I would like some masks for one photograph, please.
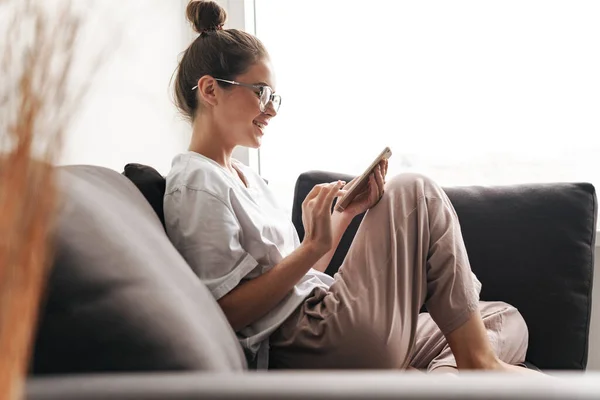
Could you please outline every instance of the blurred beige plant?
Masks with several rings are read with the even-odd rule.
[[[0,251],[0,399],[16,399],[24,396],[24,381],[29,365],[39,306],[51,259],[50,233],[57,203],[56,179],[54,165],[60,155],[65,131],[84,90],[73,90],[72,77],[81,20],[69,1],[0,0]]]

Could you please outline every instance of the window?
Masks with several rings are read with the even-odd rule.
[[[586,181],[600,185],[600,23],[600,1],[507,1],[499,2],[463,1],[388,1],[308,0],[302,1],[254,0],[256,34],[270,51],[277,77],[276,91],[284,98],[278,117],[272,120],[260,151],[260,168],[284,207],[291,209],[295,180],[300,173],[315,169],[359,174],[386,144],[393,149],[389,174],[415,170],[427,174],[443,185],[493,185],[537,182]]]

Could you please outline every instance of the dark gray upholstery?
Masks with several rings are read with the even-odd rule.
[[[27,386],[27,398],[38,400],[69,399],[162,399],[221,398],[288,399],[385,398],[489,398],[504,399],[527,398],[599,398],[600,381],[596,375],[565,376],[560,379],[526,379],[492,374],[465,376],[461,379],[385,371],[282,373],[237,373],[243,366],[242,352],[213,300],[166,240],[158,218],[135,186],[117,173],[96,167],[67,167],[62,174],[66,197],[59,223],[57,239],[58,253],[34,354],[34,371],[56,374],[48,377],[30,377]],[[497,187],[445,188],[458,213],[472,265],[483,284],[483,299],[508,301],[520,308],[530,328],[529,360],[543,369],[584,369],[587,357],[596,215],[596,194],[590,184],[553,184]],[[300,205],[313,184],[352,176],[313,171],[298,177],[292,216],[299,233],[303,237]],[[328,270],[331,275],[339,268],[362,216],[358,216],[346,234]],[[149,373],[127,374],[119,371],[167,370],[235,371],[227,374]],[[160,200],[160,188],[142,186],[144,194]],[[72,377],[63,373],[98,371],[101,375]],[[143,180],[151,185],[162,185],[161,179]]]
[[[35,344],[32,372],[38,374],[53,374],[120,371],[180,370],[233,371],[245,369],[245,360],[235,335],[214,299],[171,244],[157,216],[143,196],[127,178],[114,171],[98,167],[72,166],[60,168],[60,191],[62,201],[55,238],[56,255],[41,315],[40,325]]]
[[[557,183],[553,184],[536,184],[495,187],[454,187],[445,189],[458,214],[472,268],[483,284],[481,296],[483,300],[503,300],[518,308],[528,324],[530,336],[527,360],[543,370],[554,369],[586,369],[593,275],[597,204],[594,187],[587,183]],[[315,184],[341,179],[349,181],[353,176],[317,171],[301,174],[297,182],[293,208],[293,221],[302,239],[304,234],[301,216],[301,203]],[[358,216],[346,233],[326,273],[333,275],[340,266],[363,216]]]

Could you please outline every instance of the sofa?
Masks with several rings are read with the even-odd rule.
[[[60,203],[52,239],[54,259],[42,303],[25,395],[30,399],[255,398],[440,398],[468,393],[473,399],[477,393],[492,399],[492,392],[503,398],[547,391],[599,395],[600,387],[594,383],[580,384],[586,376],[578,374],[567,384],[557,385],[535,379],[505,384],[504,377],[466,373],[461,385],[450,379],[436,377],[437,386],[427,384],[430,375],[385,371],[249,372],[243,352],[217,303],[168,240],[163,226],[162,201],[165,179],[150,166],[129,163],[122,173],[98,166],[80,165],[58,167]],[[503,300],[518,308],[529,328],[528,366],[550,374],[581,371],[586,369],[589,335],[597,208],[595,189],[590,183],[540,183],[523,185],[444,187],[457,212],[473,270],[483,285],[481,300]],[[323,171],[308,171],[297,178],[291,217],[301,239],[304,235],[301,216],[301,203],[314,184],[341,179],[349,181],[353,176]],[[326,272],[333,275],[340,266],[363,216],[356,216],[340,244]]]

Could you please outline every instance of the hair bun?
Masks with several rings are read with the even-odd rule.
[[[188,5],[186,11],[187,18],[194,27],[195,31],[198,33],[202,33],[206,31],[221,29],[225,23],[227,15],[224,9],[214,1],[210,0],[192,0]]]

